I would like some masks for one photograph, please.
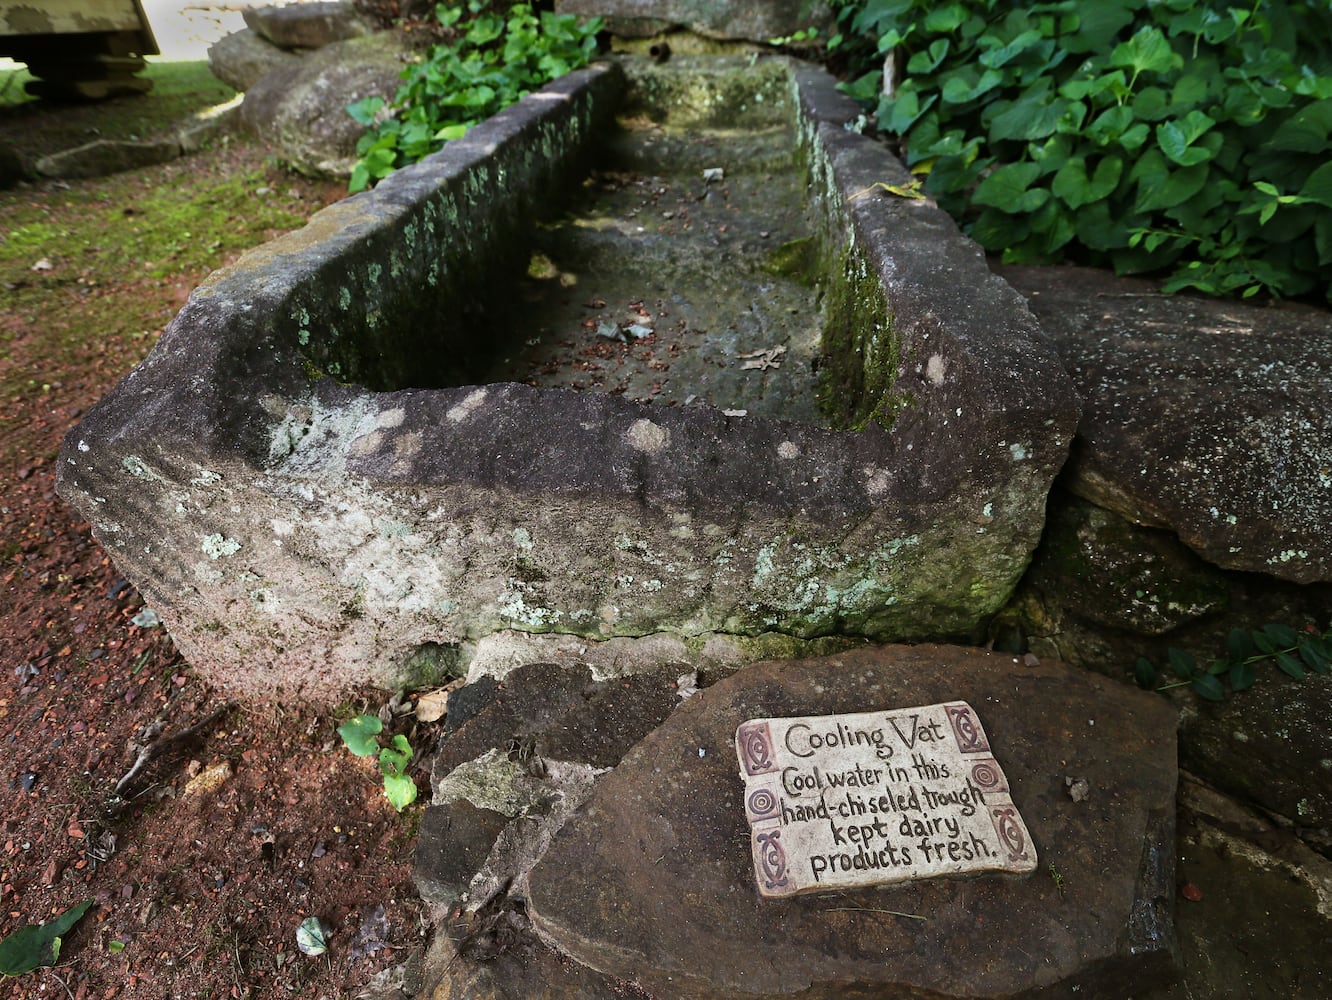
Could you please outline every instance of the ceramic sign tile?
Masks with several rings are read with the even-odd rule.
[[[1037,855],[1026,827],[1011,798],[1006,777],[994,757],[979,718],[970,705],[962,701],[858,714],[749,720],[738,727],[736,737],[757,885],[762,896],[773,897],[978,872],[1028,873],[1037,867]]]

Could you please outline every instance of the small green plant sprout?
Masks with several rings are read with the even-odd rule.
[[[62,937],[77,923],[92,904],[92,900],[88,900],[67,910],[58,917],[44,924],[23,926],[0,942],[0,977],[18,976],[42,967],[54,965],[59,959]]]
[[[1061,900],[1064,898],[1065,886],[1065,878],[1058,870],[1055,864],[1052,861],[1048,866],[1048,870],[1059,896]]]
[[[1168,665],[1178,680],[1160,684],[1156,665],[1145,656],[1137,658],[1134,675],[1140,687],[1162,691],[1187,685],[1201,698],[1220,702],[1230,693],[1240,692],[1252,686],[1257,678],[1255,666],[1269,660],[1283,673],[1296,680],[1302,680],[1309,670],[1323,675],[1332,671],[1332,628],[1320,634],[1312,625],[1300,630],[1281,624],[1269,624],[1254,630],[1232,629],[1228,636],[1226,654],[1215,658],[1208,664],[1200,664],[1191,652],[1172,647],[1167,650]]]
[[[385,796],[396,810],[400,811],[413,802],[417,796],[416,784],[408,772],[413,758],[413,751],[406,737],[401,734],[395,735],[387,745],[381,746],[379,739],[383,724],[377,715],[363,714],[353,718],[338,728],[338,732],[347,748],[358,757],[377,756],[379,769],[383,778]]]

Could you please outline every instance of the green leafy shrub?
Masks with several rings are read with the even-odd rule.
[[[1301,681],[1309,671],[1322,674],[1332,672],[1332,630],[1321,634],[1311,629],[1299,630],[1280,624],[1270,624],[1255,630],[1232,629],[1228,635],[1226,655],[1214,658],[1209,664],[1199,664],[1192,653],[1173,647],[1167,650],[1169,667],[1179,680],[1159,686],[1157,667],[1147,657],[1139,657],[1135,666],[1136,679],[1140,687],[1160,690],[1187,685],[1199,696],[1209,700],[1222,701],[1228,692],[1240,692],[1250,687],[1257,678],[1255,667],[1269,660],[1281,673]]]
[[[1113,268],[1120,273],[1166,272],[1165,291],[1193,288],[1211,294],[1329,295],[1332,283],[1332,4],[1248,0],[1064,0],[1037,4],[1007,0],[862,0],[842,6],[836,47],[854,70],[846,91],[877,111],[879,129],[899,138],[907,165],[926,180],[926,188],[981,245],[1015,263],[1044,263],[1064,259]],[[899,80],[891,95],[882,93],[882,65],[889,52]]]
[[[598,17],[582,23],[576,16],[534,11],[530,3],[514,3],[503,13],[490,8],[504,6],[474,1],[437,4],[436,16],[450,39],[432,46],[421,61],[408,67],[386,118],[383,99],[374,96],[351,104],[346,111],[368,129],[357,145],[358,162],[350,180],[350,191],[360,191],[397,169],[440,149],[446,141],[463,137],[467,129],[548,82],[587,63],[596,50],[596,35],[603,25]]]

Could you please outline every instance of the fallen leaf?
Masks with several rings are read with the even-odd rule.
[[[782,357],[787,351],[786,345],[777,345],[777,346],[737,355],[736,358],[743,360],[742,369],[753,370],[766,370],[770,368],[775,369],[780,367]]]
[[[1203,893],[1201,889],[1193,883],[1185,883],[1181,888],[1181,895],[1187,900],[1194,902],[1202,901]]]
[[[311,956],[317,956],[326,952],[328,947],[327,932],[318,917],[310,917],[302,921],[296,932],[297,946],[302,953]]]

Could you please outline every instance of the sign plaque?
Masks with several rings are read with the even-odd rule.
[[[857,714],[747,720],[737,728],[736,738],[757,886],[762,897],[773,897],[916,880],[938,876],[985,872],[1029,873],[1037,867],[1037,854],[977,715],[968,703],[960,701]]]

